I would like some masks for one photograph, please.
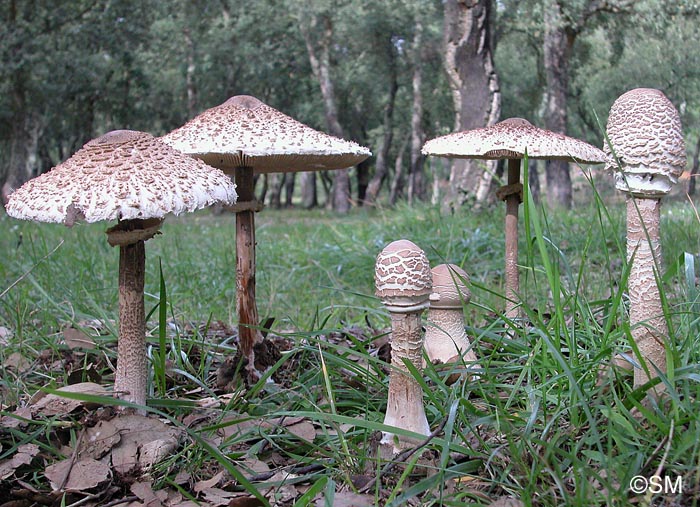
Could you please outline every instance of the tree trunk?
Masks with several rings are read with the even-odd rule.
[[[295,186],[296,178],[296,173],[292,172],[285,174],[284,178],[285,198],[285,207],[289,208],[293,206],[293,198]]]
[[[334,86],[330,73],[330,48],[332,43],[333,29],[333,24],[330,14],[326,12],[320,15],[321,20],[314,20],[314,25],[319,21],[321,25],[320,30],[321,34],[317,49],[312,39],[311,30],[303,23],[299,24],[304,39],[313,73],[319,84],[323,100],[326,123],[330,134],[340,138],[344,138],[344,133],[339,121]],[[335,171],[333,182],[333,187],[331,199],[333,210],[344,214],[350,210],[350,184],[348,168]],[[320,27],[313,26],[314,30]]]
[[[194,78],[196,74],[195,55],[195,48],[189,27],[183,30],[185,44],[186,62],[186,84],[188,117],[193,118],[197,113],[197,92]]]
[[[490,34],[490,17],[492,5],[492,0],[446,0],[444,14],[445,54],[444,64],[452,94],[455,113],[455,129],[459,131],[483,127],[495,123],[500,116],[501,100],[498,78],[494,68]],[[483,162],[467,160],[454,160],[451,171],[447,205],[452,206],[463,204],[469,194],[476,195],[475,189],[489,188],[494,172],[494,164],[488,161],[485,171]],[[486,198],[482,191],[481,199]]]
[[[369,171],[371,164],[369,157],[361,162],[356,166],[357,192],[357,202],[360,207],[366,200],[370,178],[369,177]]]
[[[543,52],[546,88],[545,96],[544,119],[545,128],[554,132],[565,134],[567,130],[567,96],[569,76],[569,59],[574,41],[576,36],[574,31],[567,27],[562,13],[561,6],[558,0],[545,0],[544,11],[544,45]],[[565,161],[553,160],[545,162],[545,170],[547,189],[547,199],[550,207],[557,207],[570,208],[572,204],[572,187],[569,164]]]
[[[281,208],[281,198],[283,182],[284,175],[279,173],[275,174],[269,174],[269,195],[268,204],[271,208],[276,209]]]
[[[420,151],[425,141],[425,134],[423,128],[423,100],[422,91],[423,69],[423,24],[418,17],[415,23],[413,58],[412,89],[411,134],[410,163],[408,193],[408,202],[412,204],[416,200],[424,200],[426,194],[424,173],[423,169],[425,158]]]
[[[407,135],[403,140],[399,149],[395,163],[395,172],[390,191],[390,204],[393,206],[404,193],[405,180],[404,175],[404,162],[403,162],[407,146],[408,146],[409,136]]]
[[[699,167],[700,151],[700,137],[698,137],[693,157],[693,161],[689,181],[688,190],[688,194],[691,196],[695,194],[696,184],[696,178],[698,174]]]
[[[380,147],[377,152],[374,174],[369,183],[366,198],[366,203],[371,205],[375,203],[382,186],[388,175],[388,162],[389,152],[392,146],[394,131],[393,121],[396,96],[399,88],[397,71],[395,59],[395,53],[391,44],[388,50],[389,56],[389,65],[387,71],[389,75],[389,90],[388,99],[384,108],[383,123],[383,134]]]
[[[306,209],[310,209],[318,206],[316,178],[316,172],[300,172],[300,177],[302,208]]]

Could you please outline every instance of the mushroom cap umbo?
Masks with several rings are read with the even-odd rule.
[[[491,159],[523,159],[527,151],[528,157],[534,159],[563,160],[591,164],[606,162],[606,156],[601,150],[583,141],[534,126],[523,118],[510,118],[490,126],[450,134],[427,141],[422,148],[422,154],[427,155],[456,158]]]
[[[456,265],[452,264],[440,264],[432,269],[433,290],[430,296],[430,307],[436,309],[461,309],[463,305],[469,302],[471,298],[471,293],[466,285],[469,281],[468,275],[463,269]]]
[[[24,184],[10,196],[6,208],[8,215],[16,218],[44,222],[65,223],[69,225],[76,221],[95,222],[105,220],[120,220],[162,218],[169,213],[177,214],[202,208],[218,202],[232,204],[236,199],[235,186],[229,177],[222,172],[176,150],[147,133],[129,130],[116,130],[90,141],[64,162]]]
[[[686,164],[686,152],[679,113],[669,99],[659,89],[637,88],[624,93],[613,104],[610,110],[606,130],[609,142],[604,143],[604,150],[610,156],[606,168],[614,171],[617,189],[638,196],[654,197],[666,195],[679,178]]]
[[[370,150],[354,142],[341,139],[318,131],[286,115],[251,96],[242,95],[232,97],[225,102],[207,110],[161,138],[166,143],[183,152],[201,159],[210,165],[229,172],[239,167],[252,167],[256,173],[311,171],[347,168],[357,164],[371,155]]]
[[[411,311],[427,307],[429,297],[432,291],[432,276],[428,259],[424,251],[412,242],[408,240],[397,240],[386,246],[377,257],[375,267],[375,280],[376,294],[391,311]]]
[[[10,196],[7,206],[8,215],[18,218],[43,222],[63,222],[69,225],[78,220],[93,222],[104,220],[120,220],[162,218],[169,213],[179,214],[184,211],[192,211],[219,202],[231,204],[236,200],[235,186],[224,173],[174,149],[147,133],[133,130],[115,130],[89,142],[64,162],[26,183]]]

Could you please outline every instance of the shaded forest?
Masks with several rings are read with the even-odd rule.
[[[699,2],[648,0],[501,0],[497,1],[371,0],[263,0],[251,3],[232,0],[116,0],[34,1],[0,0],[0,177],[5,195],[28,179],[62,162],[89,140],[113,129],[128,128],[162,135],[233,95],[248,94],[311,126],[369,147],[374,156],[355,168],[331,174],[271,175],[260,179],[256,190],[269,206],[327,206],[343,213],[353,206],[429,199],[458,206],[469,200],[487,200],[500,168],[492,164],[425,160],[419,151],[426,139],[454,131],[483,126],[516,116],[600,146],[608,109],[616,97],[632,87],[659,87],[681,111],[689,158],[696,161],[699,144],[698,112],[700,101],[700,42],[694,34],[700,15]],[[550,205],[571,207],[571,168],[554,162],[540,165]]]

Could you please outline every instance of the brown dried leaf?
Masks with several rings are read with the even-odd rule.
[[[375,505],[374,496],[364,494],[360,494],[344,491],[335,493],[333,504],[334,507],[374,507]],[[321,507],[325,506],[325,498],[319,498],[315,504],[317,507]]]
[[[100,420],[94,426],[87,429],[83,438],[79,451],[79,455],[83,458],[89,457],[95,459],[99,459],[109,452],[121,439],[121,436],[118,429],[112,422],[105,420]]]
[[[26,419],[31,420],[32,418],[31,407],[21,407],[14,411],[13,414],[18,417],[15,417],[8,415],[0,418],[0,427],[7,428],[16,428],[27,424],[21,419]]]
[[[178,446],[181,433],[179,429],[167,425],[158,419],[137,415],[123,415],[115,418],[111,421],[121,436],[121,441],[113,447],[111,456],[114,469],[118,474],[126,474],[137,469],[148,470],[155,464],[172,453]]]
[[[71,327],[64,328],[63,335],[64,341],[68,347],[72,350],[80,348],[83,349],[91,349],[95,348],[95,343],[92,338],[81,330]]]
[[[24,373],[31,367],[32,363],[21,354],[18,352],[14,352],[7,357],[3,363],[5,367],[9,369],[14,370],[20,373]]]
[[[39,399],[36,403],[32,405],[32,414],[48,417],[55,415],[64,415],[69,413],[79,407],[90,405],[92,403],[65,397],[51,393]],[[85,382],[77,384],[71,385],[59,388],[58,391],[102,396],[108,396],[109,394],[105,388],[97,384],[89,382]]]
[[[152,488],[152,482],[139,481],[134,483],[130,487],[130,491],[140,499],[146,507],[164,507],[163,501],[167,500],[167,491],[161,490],[154,492]]]
[[[202,492],[203,490],[212,488],[218,486],[222,479],[225,472],[221,471],[215,475],[211,478],[207,480],[203,481],[199,481],[195,484],[193,488],[196,493]]]
[[[290,425],[284,425],[287,431],[303,440],[308,442],[312,442],[315,438],[317,433],[315,428],[313,424],[308,420],[304,420]]]
[[[108,465],[90,458],[73,463],[71,459],[67,459],[53,464],[49,466],[45,469],[44,474],[50,482],[51,486],[54,491],[62,490],[83,491],[94,488],[109,479],[111,471]]]
[[[17,448],[17,452],[10,458],[0,463],[0,480],[6,479],[13,475],[19,466],[30,464],[32,460],[39,452],[39,447],[35,444],[28,443],[22,445]]]

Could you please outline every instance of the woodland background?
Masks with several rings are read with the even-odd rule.
[[[370,147],[374,155],[358,167],[330,174],[272,175],[260,180],[257,190],[269,206],[326,206],[343,213],[353,206],[431,199],[453,209],[468,200],[487,201],[500,168],[493,164],[425,160],[419,153],[424,140],[457,130],[479,127],[513,116],[524,117],[535,124],[601,145],[608,109],[618,95],[634,87],[656,87],[665,92],[681,112],[692,171],[697,172],[700,131],[697,119],[700,101],[700,38],[695,34],[700,16],[700,3],[688,0],[313,0],[171,0],[0,0],[0,182],[5,196],[24,181],[62,162],[89,140],[111,129],[129,128],[161,135],[233,95],[249,94],[311,126]],[[571,169],[565,163],[532,164],[531,182],[535,196],[539,195],[539,171],[550,206],[572,206]]]

